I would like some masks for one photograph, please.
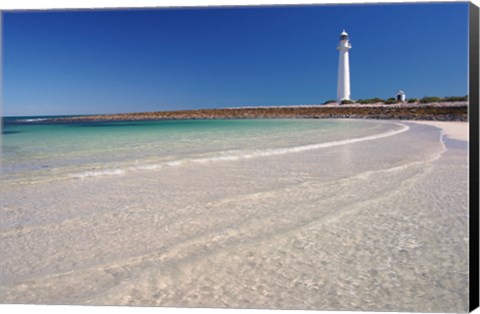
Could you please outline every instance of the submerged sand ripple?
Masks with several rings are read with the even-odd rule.
[[[468,234],[467,155],[465,145],[447,142],[447,152],[440,139],[440,130],[431,127],[411,124],[411,131],[395,136],[395,141],[385,139],[266,158],[174,167],[157,171],[141,171],[117,178],[105,177],[48,184],[39,189],[34,186],[8,190],[1,239],[6,258],[2,258],[2,303],[15,303],[148,305],[171,306],[343,310],[450,312],[466,311],[468,303]],[[44,207],[46,214],[23,224],[18,223],[18,217],[32,217],[26,214],[32,208],[38,210]],[[55,213],[65,207],[65,216],[47,214],[51,208]]]

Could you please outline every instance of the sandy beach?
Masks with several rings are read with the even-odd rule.
[[[476,306],[471,279],[476,270],[471,249],[474,207],[472,168],[478,156],[473,113],[479,111],[474,70],[478,13],[470,2],[434,3],[302,4],[172,4],[160,3],[80,5],[42,4],[37,9],[32,1],[2,11],[2,102],[0,110],[0,312],[3,305],[58,305],[119,308],[142,307],[177,308],[440,313],[465,313]]]
[[[469,127],[468,123],[464,122],[455,122],[433,121],[408,121],[410,122],[434,126],[443,130],[444,135],[452,139],[463,141],[469,141]]]
[[[285,135],[270,131],[277,121],[251,121],[198,123],[181,125],[181,129],[191,128],[192,132],[177,136],[179,131],[172,131],[172,143],[186,142],[191,150],[225,145],[224,136],[230,136],[230,145],[241,145],[249,150],[240,150],[227,146],[215,154],[202,151],[187,159],[163,158],[160,163],[140,167],[138,161],[122,171],[82,169],[84,176],[61,176],[58,180],[25,182],[31,178],[18,175],[2,186],[2,303],[15,303],[293,309],[434,312],[465,312],[468,308],[468,123],[447,122],[336,120],[278,120],[278,130],[285,130]],[[121,155],[152,148],[136,143],[126,151],[102,141],[99,156]],[[80,171],[69,164],[50,172],[55,175]],[[208,123],[216,123],[202,135],[210,142],[192,142]],[[165,138],[177,124],[170,122],[161,128]],[[102,140],[109,134],[105,126],[91,131],[102,132]],[[112,139],[125,130],[124,126],[112,133]],[[180,144],[171,148],[177,155],[183,148]],[[136,132],[153,125],[136,125]],[[147,128],[145,137],[154,132]],[[138,140],[145,133],[135,133]]]

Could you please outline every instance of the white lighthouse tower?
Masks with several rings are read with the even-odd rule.
[[[344,29],[340,36],[340,41],[337,50],[339,50],[339,62],[338,71],[337,94],[337,101],[340,102],[343,100],[350,100],[350,81],[349,58],[349,49],[351,49],[351,46],[349,42],[348,34]]]

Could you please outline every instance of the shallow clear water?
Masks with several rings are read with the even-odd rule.
[[[290,120],[195,120],[173,121],[101,122],[54,124],[33,123],[32,118],[11,118],[4,123],[2,148],[3,154],[3,172],[5,181],[16,179],[21,182],[58,179],[64,176],[72,176],[76,177],[115,174],[123,173],[124,170],[149,169],[164,165],[169,161],[168,165],[197,159],[239,157],[267,149],[290,148],[303,145],[347,139],[351,136],[350,131],[359,136],[378,133],[385,129],[384,125],[358,122],[349,124],[349,130],[345,130],[344,124],[332,121]]]
[[[182,121],[40,125],[5,125],[2,146],[2,280],[1,295],[5,303],[96,304],[336,310],[452,312],[466,311],[468,303],[468,161],[466,143],[449,141],[434,127],[398,121],[316,120],[209,120],[203,121]]]

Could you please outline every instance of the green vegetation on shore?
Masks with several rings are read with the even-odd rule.
[[[323,104],[327,104],[336,103],[336,100],[328,100],[323,103]]]
[[[441,97],[431,96],[426,96],[421,99],[420,98],[420,103],[426,103],[445,102],[455,102],[468,101],[468,95],[464,96],[452,96],[440,98]]]
[[[389,98],[383,103],[386,104],[390,104],[401,103],[401,101],[397,100],[394,98]]]
[[[363,104],[368,104],[383,103],[386,101],[382,99],[377,97],[377,98],[366,99],[362,100],[357,100],[358,103]]]
[[[452,96],[444,97],[430,96],[426,96],[420,99],[416,98],[410,98],[405,101],[410,104],[417,103],[425,104],[428,103],[454,102],[464,102],[468,101],[468,95],[463,96]],[[362,104],[390,104],[405,103],[394,98],[389,98],[386,100],[376,97],[374,98],[364,99],[360,99],[353,101],[349,100],[345,100],[341,101],[341,104],[355,104],[353,103]],[[323,103],[324,105],[328,104],[337,103],[337,100],[328,100]]]

